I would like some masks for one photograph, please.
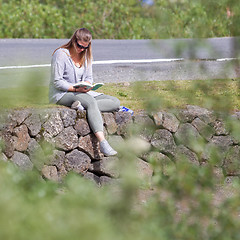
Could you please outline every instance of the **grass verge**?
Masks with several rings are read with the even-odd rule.
[[[174,108],[180,108],[187,104],[197,105],[215,110],[228,111],[240,110],[240,79],[235,79],[231,80],[183,81],[153,81],[145,82],[123,83],[109,83],[104,85],[99,91],[109,95],[115,96],[120,99],[121,104],[134,110],[135,111],[139,111],[145,109],[152,109],[152,107],[161,109]],[[0,89],[0,108],[16,108],[35,107],[39,108],[55,106],[48,103],[48,87],[44,86],[33,86],[28,84],[21,87],[16,88]]]

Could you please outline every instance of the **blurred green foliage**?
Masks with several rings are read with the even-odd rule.
[[[139,0],[103,0],[99,1],[85,0],[78,1],[68,0],[44,0],[40,1],[34,0],[12,0],[10,1],[0,0],[0,38],[70,38],[75,29],[81,27],[85,27],[92,31],[95,39],[141,39],[176,38],[209,37],[240,36],[240,29],[234,26],[240,26],[240,12],[238,0],[156,0],[154,6],[143,6]]]
[[[148,159],[154,171],[151,187],[137,177],[134,161],[136,149],[124,145],[120,154],[120,162],[121,180],[115,185],[108,185],[100,188],[91,182],[75,174],[69,174],[60,184],[43,180],[37,171],[22,172],[10,162],[0,162],[0,239],[22,240],[31,239],[38,240],[43,239],[60,240],[64,239],[143,240],[155,239],[204,240],[238,240],[240,232],[239,206],[240,188],[239,177],[235,178],[232,184],[225,184],[225,175],[216,173],[217,154],[211,153],[209,163],[198,166],[192,164],[184,158],[167,166],[164,172],[160,161],[153,156]],[[88,27],[94,34],[94,38],[137,38],[196,37],[239,36],[239,18],[240,10],[237,0],[156,0],[153,7],[143,7],[138,0],[111,0],[93,1],[85,0],[78,2],[71,0],[46,0],[38,1],[16,0],[8,1],[0,0],[1,38],[69,38],[74,30],[79,27]],[[181,107],[185,104],[195,104],[212,109],[222,114],[228,130],[232,132],[235,139],[239,141],[240,131],[238,123],[227,116],[234,110],[239,110],[239,80],[192,81],[179,81],[139,83],[129,87],[110,85],[103,88],[105,93],[119,97],[123,104],[135,110],[142,108],[152,111],[176,107]],[[0,93],[0,108],[17,107],[47,106],[47,88],[37,84],[32,84],[32,78],[36,79],[35,83],[39,83],[40,76],[35,75],[27,78],[22,86],[10,90],[2,89]],[[138,193],[150,192],[143,202]]]

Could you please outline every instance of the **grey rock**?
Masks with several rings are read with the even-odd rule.
[[[13,142],[14,148],[18,151],[22,152],[27,150],[29,141],[30,141],[30,137],[28,133],[28,127],[27,129],[26,125],[21,125],[21,126],[14,128],[13,134],[14,134],[13,138]]]
[[[215,130],[215,134],[218,135],[227,135],[230,133],[226,130],[224,122],[219,120],[217,120],[213,123],[213,127]]]
[[[144,114],[136,114],[134,117],[134,122],[137,126],[138,127],[137,131],[139,136],[145,140],[148,141],[150,141],[153,135],[155,130],[155,126],[154,122],[148,115]]]
[[[210,142],[222,148],[223,151],[225,151],[229,145],[230,146],[233,145],[234,142],[231,136],[214,136],[211,140]]]
[[[62,120],[60,116],[59,112],[53,112],[50,117],[43,125],[44,133],[42,134],[48,138],[51,138],[56,136],[57,135],[61,132],[62,132],[64,128]]]
[[[179,121],[174,114],[170,113],[164,112],[163,117],[163,122],[162,124],[163,128],[164,128],[170,131],[171,132],[175,133],[176,132],[178,128],[180,123]]]
[[[74,149],[74,150],[67,154],[66,155],[65,164],[67,172],[68,171],[73,171],[78,173],[82,173],[82,174],[86,172],[89,168],[91,163],[91,161],[90,157],[86,154],[76,149]]]
[[[151,181],[153,173],[153,169],[151,165],[147,162],[146,162],[139,158],[137,158],[136,161],[137,172],[137,176],[142,180],[148,182],[146,183],[151,184]]]
[[[76,130],[75,131],[71,125],[70,127],[66,128],[61,132],[54,138],[55,142],[55,146],[60,149],[67,151],[71,150],[77,147],[78,145],[78,138]]]
[[[56,181],[56,182],[60,180],[59,179],[57,169],[55,166],[49,166],[45,165],[44,167],[43,165],[42,172],[43,177],[49,180]]]
[[[34,137],[35,136],[40,132],[41,128],[41,123],[39,115],[35,113],[32,114],[32,115],[27,118],[24,122],[24,124],[28,127],[30,135],[30,136]]]
[[[193,152],[183,145],[179,145],[176,150],[175,160],[177,161],[186,160],[191,163],[196,164],[194,165],[199,165],[199,161],[197,156],[196,153]]]
[[[108,185],[116,184],[117,182],[117,180],[107,176],[101,176],[100,178],[100,182],[101,186]]]
[[[214,122],[216,119],[216,117],[212,111],[210,111],[207,109],[199,107],[200,106],[187,105],[186,109],[180,110],[176,113],[179,120],[184,123],[188,122],[192,122],[197,117],[207,124]]]
[[[75,123],[74,128],[80,136],[84,136],[90,133],[91,131],[91,130],[88,123],[86,119],[79,119],[76,121],[76,125]]]
[[[57,113],[58,111],[58,109],[54,108],[52,109],[41,109],[37,111],[39,115],[41,123],[42,124],[44,124],[50,117],[53,112]]]
[[[99,159],[103,158],[103,154],[100,153],[98,140],[97,139],[94,134],[90,134],[84,137],[80,137],[79,140],[78,147],[85,152],[86,152],[94,159]]]
[[[92,163],[89,169],[89,171],[94,173],[98,175],[106,175],[111,177],[118,178],[119,176],[119,169],[118,165],[119,163],[119,159],[116,157],[106,157],[99,161],[97,161]]]
[[[235,147],[231,147],[231,148],[228,152],[224,160],[224,164],[223,166],[224,170],[226,173],[226,175],[240,175],[240,146],[233,146]]]
[[[73,126],[75,124],[77,115],[76,111],[72,109],[68,108],[63,108],[58,111],[60,111],[60,115],[62,119],[64,127],[67,128],[65,127]]]
[[[194,116],[195,118],[197,117],[201,119],[201,120],[207,124],[214,122],[216,119],[216,117],[213,111],[207,110],[209,109],[198,107],[200,106],[187,105],[187,109],[190,115]]]
[[[78,109],[77,114],[77,118],[80,119],[87,119],[87,115],[86,110],[81,110],[79,111]]]
[[[83,177],[91,181],[99,186],[100,184],[100,177],[92,173],[87,171],[87,172],[83,174]]]
[[[113,113],[105,113],[101,114],[103,115],[104,124],[105,124],[107,131],[110,134],[115,134],[117,131],[117,125],[115,120],[114,115]]]
[[[47,157],[48,161],[48,165],[55,166],[57,168],[59,180],[60,180],[67,175],[67,171],[65,167],[65,153],[64,151],[54,150],[53,150],[52,154],[48,155]]]
[[[41,170],[44,164],[45,162],[46,164],[47,160],[43,151],[41,147],[35,139],[31,138],[28,145],[27,152],[29,156],[35,167],[39,170]]]
[[[160,129],[156,130],[151,140],[151,145],[158,149],[162,152],[165,153],[169,153],[173,155],[175,154],[176,146],[174,139],[172,135],[168,130],[163,129]]]
[[[214,136],[206,146],[205,150],[203,153],[202,157],[204,160],[208,160],[210,159],[214,160],[215,165],[218,166],[222,166],[224,161],[224,159],[228,151],[233,144],[233,141],[231,137],[229,136]]]
[[[202,151],[201,147],[199,150],[199,146],[201,146],[203,142],[204,142],[202,137],[200,135],[195,127],[194,127],[189,123],[183,123],[185,124],[181,124],[179,128],[175,134],[175,137],[178,144],[182,144],[186,146],[195,152],[200,152]]]
[[[8,129],[4,129],[4,130],[0,132],[1,146],[3,153],[5,153],[5,155],[9,158],[11,158],[13,156],[14,152],[14,141],[12,135],[12,131],[8,131]]]
[[[212,138],[215,133],[215,132],[214,128],[213,128],[198,118],[196,118],[192,123],[192,124],[198,131],[202,137],[208,141]]]
[[[54,150],[52,155],[50,157],[49,155],[50,161],[48,162],[52,165],[56,166],[58,170],[62,169],[63,166],[64,168],[65,158],[65,153],[64,151]]]
[[[175,165],[173,161],[167,156],[159,152],[149,152],[149,153],[144,155],[143,158],[148,162],[153,163],[154,167],[154,170],[156,174],[159,172],[166,176],[170,176],[172,171],[170,170],[174,168],[175,170]]]
[[[176,114],[177,118],[181,121],[180,122],[184,123],[191,122],[195,119],[196,116],[195,115],[191,115],[187,109],[181,109],[177,111]]]
[[[12,120],[10,121],[13,121],[17,123],[17,125],[21,125],[24,121],[25,119],[31,115],[31,110],[29,109],[26,109],[22,110],[16,110],[8,117]]]
[[[33,168],[33,163],[32,163],[27,155],[17,151],[14,151],[14,154],[11,159],[21,170],[32,170]]]
[[[123,147],[124,141],[124,140],[121,136],[117,135],[112,135],[108,136],[108,139],[107,139],[110,145],[111,145],[117,152],[119,148],[120,150],[122,145]]]
[[[153,114],[153,119],[155,123],[156,126],[158,127],[162,126],[163,122],[163,113],[162,112],[158,112]]]
[[[118,126],[117,134],[120,135],[127,136],[128,134],[128,128],[132,122],[132,118],[131,113],[127,112],[116,112],[115,115],[115,119]]]

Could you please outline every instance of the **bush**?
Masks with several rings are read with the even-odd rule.
[[[52,1],[48,0],[36,1],[38,0],[17,0],[7,1],[1,0],[0,3],[1,10],[0,15],[1,22],[0,29],[0,38],[70,38],[75,29],[81,27],[85,27],[92,31],[95,39],[134,39],[173,38],[211,37],[234,36],[238,36],[240,30],[235,26],[239,26],[240,21],[239,19],[240,11],[237,0],[215,0],[211,1],[205,0],[195,0],[191,1],[183,0],[179,1],[159,0],[155,0],[155,4],[149,7],[141,5],[141,1],[133,0],[103,0],[99,1],[83,0],[79,2],[71,0]],[[227,8],[230,8],[230,16],[227,15]]]

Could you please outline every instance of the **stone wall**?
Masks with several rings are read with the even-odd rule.
[[[118,169],[111,167],[113,163],[121,161],[118,157],[105,157],[100,153],[98,143],[87,122],[85,111],[77,111],[64,107],[45,109],[27,109],[2,112],[0,122],[0,136],[2,144],[0,156],[3,161],[11,161],[24,170],[38,169],[44,178],[59,181],[71,171],[78,173],[100,185],[119,178],[119,173]],[[216,148],[218,153],[216,165],[227,176],[238,176],[240,172],[240,147],[239,140],[228,130],[218,114],[203,108],[189,105],[184,109],[173,112],[159,112],[149,115],[143,112],[133,115],[125,112],[103,113],[105,133],[111,144],[116,148],[137,133],[138,138],[146,148],[145,153],[137,154],[136,159],[139,174],[149,177],[154,174],[148,161],[153,157],[158,160],[163,172],[168,164],[173,164],[183,156],[192,163],[200,166],[207,163],[211,157],[211,151],[212,147]],[[240,113],[236,112],[231,118],[238,124],[240,123]],[[138,147],[142,144],[136,143]]]

